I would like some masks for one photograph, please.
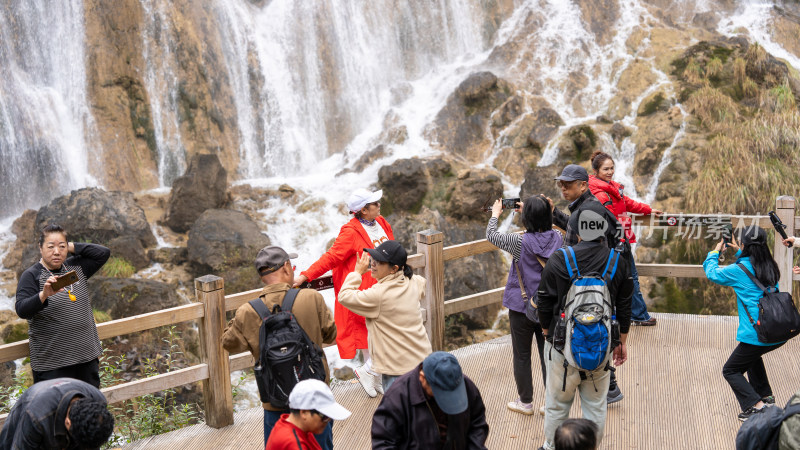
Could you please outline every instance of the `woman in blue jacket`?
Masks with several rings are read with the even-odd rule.
[[[736,339],[739,343],[732,353],[723,367],[723,375],[731,387],[740,405],[742,411],[737,417],[743,422],[753,415],[762,412],[764,407],[775,402],[762,358],[763,355],[782,346],[783,342],[776,344],[765,344],[759,341],[755,330],[747,313],[757,322],[759,313],[758,305],[763,293],[743,270],[736,264],[741,263],[765,286],[777,286],[780,275],[779,269],[767,245],[767,233],[758,226],[751,226],[740,232],[742,246],[740,250],[735,238],[729,246],[738,249],[736,263],[720,268],[717,261],[724,242],[718,243],[713,251],[709,252],[703,265],[707,278],[711,281],[720,285],[733,287],[737,298],[739,321]],[[747,371],[747,380],[743,375]]]

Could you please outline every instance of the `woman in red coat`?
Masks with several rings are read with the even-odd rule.
[[[380,375],[372,371],[368,348],[367,331],[365,318],[352,312],[338,302],[338,294],[347,275],[354,270],[356,262],[364,248],[374,248],[386,240],[394,240],[392,228],[380,214],[380,201],[382,189],[374,192],[361,188],[352,193],[347,201],[347,205],[354,217],[342,227],[332,247],[306,270],[297,277],[293,285],[297,286],[308,280],[314,280],[331,269],[336,298],[334,316],[337,329],[337,345],[341,359],[353,359],[356,355],[356,350],[361,349],[366,359],[365,364],[354,371],[369,397],[375,397],[378,392],[383,393]],[[359,290],[366,290],[377,282],[368,271],[363,276]]]
[[[627,213],[632,213],[648,215],[652,213],[660,215],[661,211],[652,209],[649,205],[635,201],[624,194],[624,186],[612,180],[615,170],[614,162],[611,156],[601,151],[595,151],[591,157],[591,164],[595,174],[589,176],[589,187],[593,195],[608,209],[615,214],[625,233],[629,243],[636,243],[636,238],[631,228],[631,220]],[[650,316],[639,287],[638,275],[629,246],[626,246],[626,252],[622,255],[627,257],[630,265],[634,283],[634,291],[632,302],[631,320],[633,325],[651,326],[656,325],[656,319]]]

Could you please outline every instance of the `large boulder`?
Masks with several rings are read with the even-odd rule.
[[[543,108],[536,112],[535,119],[535,125],[528,136],[529,143],[536,149],[544,149],[548,142],[565,123],[559,114],[554,110],[550,108]]]
[[[209,209],[220,209],[227,203],[227,173],[216,154],[201,154],[193,157],[185,174],[174,181],[163,223],[176,232],[186,232],[203,212]]]
[[[99,276],[95,276],[89,279],[88,286],[93,308],[107,312],[115,320],[179,306],[182,302],[176,293],[175,287],[165,283],[149,280],[130,278],[114,278]]]
[[[512,89],[508,83],[499,79],[490,72],[476,72],[466,78],[448,98],[445,106],[437,115],[433,123],[426,133],[428,138],[437,143],[442,148],[473,161],[482,161],[490,141],[487,131],[493,112],[509,99]],[[515,115],[513,105],[509,105],[508,111],[504,115],[507,119]]]
[[[195,276],[213,274],[224,277],[227,292],[238,292],[258,288],[259,278],[253,264],[258,251],[270,244],[269,238],[260,231],[256,223],[245,214],[234,210],[212,209],[205,211],[195,222],[189,232],[187,245],[189,263]]]
[[[390,165],[382,167],[378,173],[378,184],[384,192],[383,197],[385,202],[384,213],[389,214],[393,211],[405,211],[418,212],[425,196],[428,192],[431,185],[431,177],[428,170],[426,161],[416,158],[410,159],[400,159]]]
[[[29,243],[22,252],[22,263],[16,268],[18,277],[40,257],[37,240],[40,230],[49,224],[60,224],[67,232],[69,240],[83,242],[89,242],[107,245],[116,238],[125,236],[137,239],[142,247],[156,246],[156,239],[142,209],[136,203],[132,193],[124,192],[109,192],[99,188],[84,188],[55,199],[38,211],[33,227],[20,232],[19,236],[26,235]]]
[[[109,241],[107,245],[111,252],[112,256],[123,258],[133,266],[137,271],[149,266],[150,261],[144,248],[139,240],[132,236],[120,236]]]
[[[458,174],[458,178],[453,184],[449,193],[448,210],[449,215],[459,218],[482,218],[487,219],[486,213],[480,209],[485,205],[491,205],[494,199],[501,197],[503,193],[503,185],[498,175],[486,169],[467,169]]]
[[[85,188],[76,191],[72,191],[70,195],[59,197],[38,211],[35,228],[32,232],[38,238],[39,230],[51,223],[58,223],[67,230],[70,239],[105,244],[120,236],[133,236],[145,247],[155,246],[156,241],[142,208],[137,205],[131,192],[109,192],[99,188]]]

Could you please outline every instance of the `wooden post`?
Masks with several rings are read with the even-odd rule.
[[[425,258],[424,276],[427,281],[426,286],[424,308],[426,312],[426,319],[425,326],[434,351],[444,350],[444,274],[443,233],[432,229],[428,229],[417,233],[417,252],[423,254]]]
[[[774,258],[778,265],[781,275],[778,285],[780,291],[792,293],[792,272],[793,254],[794,248],[788,248],[783,245],[780,234],[775,232],[775,244],[773,248]],[[791,237],[795,235],[794,222],[796,203],[794,198],[790,196],[779,196],[776,201],[775,211],[778,216],[786,227],[786,234]],[[800,242],[795,242],[795,246],[800,245]]]
[[[207,275],[195,279],[196,300],[204,305],[205,313],[200,324],[200,336],[203,362],[208,365],[208,379],[202,381],[205,409],[206,425],[215,428],[220,428],[233,424],[233,405],[228,352],[222,348],[221,339],[225,323],[225,313],[224,280],[220,277],[212,275]]]

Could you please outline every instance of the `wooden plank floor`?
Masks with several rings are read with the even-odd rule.
[[[629,360],[617,370],[625,400],[610,406],[602,449],[729,449],[734,447],[735,436],[740,424],[736,417],[739,409],[734,396],[721,374],[721,369],[735,345],[736,317],[654,314],[660,323],[655,327],[633,327],[628,340]],[[507,411],[505,403],[517,397],[512,374],[510,338],[506,336],[453,351],[465,372],[479,387],[487,407],[487,420],[491,428],[487,445],[489,449],[535,449],[543,443],[543,416],[525,416]],[[236,414],[234,425],[218,430],[202,424],[132,443],[124,449],[263,449],[263,412],[257,408]],[[335,423],[334,428],[335,447],[342,449],[369,449],[371,417],[381,398],[369,399],[358,384],[345,382],[334,385],[334,393],[338,401],[354,413],[348,420]],[[790,396],[800,388],[800,339],[794,339],[780,349],[765,356],[765,362],[778,405],[783,406]],[[544,387],[534,383],[534,405],[544,404]],[[577,400],[570,416],[581,416]],[[534,380],[538,380],[539,368],[534,362]]]

